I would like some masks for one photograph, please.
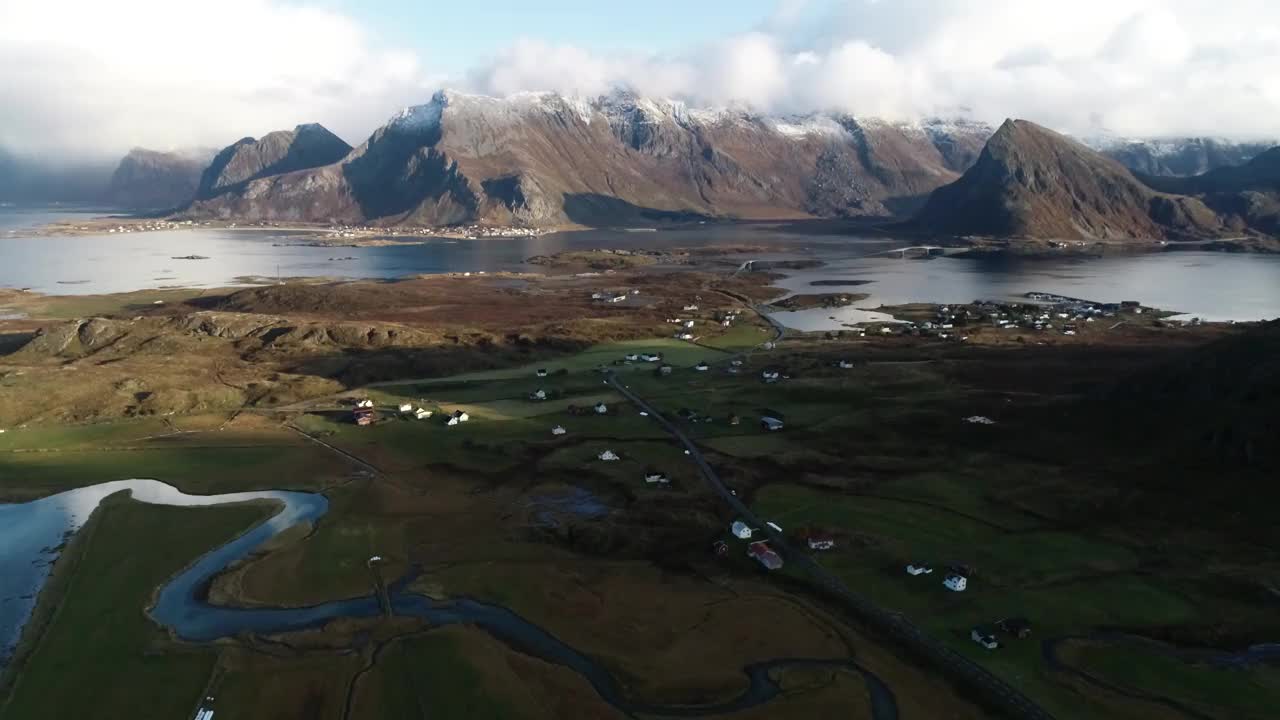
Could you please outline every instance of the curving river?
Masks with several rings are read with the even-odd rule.
[[[0,665],[9,656],[30,613],[63,539],[80,528],[104,497],[128,490],[136,501],[161,505],[203,506],[260,500],[279,502],[282,510],[239,537],[205,554],[162,587],[149,616],[185,640],[205,642],[246,632],[272,634],[318,627],[339,617],[375,617],[382,611],[374,595],[300,608],[243,608],[209,605],[202,589],[223,569],[244,558],[280,532],[299,523],[318,521],[328,510],[328,500],[320,494],[284,491],[245,492],[210,496],[186,495],[170,485],[153,480],[123,480],[82,488],[22,504],[0,505],[0,610]],[[771,674],[776,669],[807,667],[840,668],[860,673],[867,685],[874,720],[896,720],[898,713],[894,693],[876,676],[850,659],[784,658],[744,666],[750,685],[741,695],[726,702],[701,705],[651,705],[628,698],[614,676],[607,669],[539,627],[507,609],[464,598],[439,601],[404,591],[401,583],[391,591],[391,605],[395,614],[420,618],[434,625],[467,624],[476,626],[516,650],[571,669],[589,682],[603,700],[624,713],[678,717],[719,715],[762,705],[782,694]]]

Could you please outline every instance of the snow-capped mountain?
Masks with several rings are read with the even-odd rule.
[[[1265,140],[1238,142],[1223,138],[1197,137],[1144,139],[1121,137],[1109,134],[1098,134],[1081,139],[1085,144],[1102,153],[1119,161],[1131,170],[1144,175],[1169,177],[1198,175],[1217,168],[1242,165],[1266,150],[1280,144],[1278,140]]]
[[[535,225],[622,223],[681,217],[789,218],[820,216],[889,216],[914,209],[932,189],[954,180],[973,163],[992,129],[978,122],[933,120],[902,124],[832,113],[785,116],[764,115],[744,108],[695,108],[678,101],[641,97],[624,91],[589,99],[550,93],[525,93],[499,98],[441,90],[426,103],[403,110],[343,159],[328,165],[254,179],[235,190],[195,204],[190,213],[248,219],[396,223],[429,225],[474,222]]]

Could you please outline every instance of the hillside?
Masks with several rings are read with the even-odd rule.
[[[194,197],[201,174],[213,155],[212,150],[195,150],[183,152],[161,152],[134,147],[120,162],[111,177],[106,198],[111,205],[133,209],[166,209],[179,207],[186,204]]]
[[[441,91],[426,104],[405,109],[338,164],[276,175],[260,171],[241,187],[190,209],[192,215],[261,220],[304,220],[429,225],[476,222],[538,226],[623,223],[704,217],[795,218],[818,216],[887,216],[913,209],[929,191],[954,179],[973,162],[990,129],[981,124],[932,122],[897,124],[832,115],[781,118],[728,109],[705,110],[618,93],[588,101],[549,93],[528,93],[501,99]]]
[[[1166,238],[1172,236],[1218,234],[1222,228],[1216,215],[1196,199],[1158,193],[1137,180],[1127,168],[1080,143],[1028,121],[1008,119],[990,139],[975,164],[959,180],[934,192],[913,223],[921,229],[945,234],[1066,239]]]
[[[1280,405],[1280,321],[1271,321],[1251,330],[1204,346],[1118,383],[1107,399],[1113,412],[1142,424],[1145,433],[1159,438],[1162,447],[1228,467],[1280,469],[1280,424],[1275,411]]]
[[[323,166],[338,161],[351,150],[349,145],[319,124],[303,124],[290,131],[276,131],[257,139],[246,137],[220,151],[204,171],[196,195],[200,199],[208,199],[240,187],[255,179]]]

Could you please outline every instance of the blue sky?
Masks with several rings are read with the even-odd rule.
[[[598,52],[633,52],[676,53],[723,37],[756,29],[779,7],[777,0],[645,0],[637,2],[611,2],[607,0],[495,0],[440,2],[405,0],[385,0],[377,3],[340,0],[335,7],[362,21],[386,43],[415,49],[433,70],[455,76],[487,60],[518,39],[533,38],[552,44],[568,44]]]

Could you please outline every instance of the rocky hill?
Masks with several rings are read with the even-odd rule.
[[[783,118],[727,109],[706,110],[618,93],[588,101],[549,93],[528,93],[501,99],[441,91],[426,104],[405,109],[340,162],[300,171],[239,173],[221,187],[230,191],[194,204],[192,215],[259,220],[300,220],[432,225],[477,222],[536,226],[627,223],[698,217],[793,218],[816,216],[887,216],[914,209],[931,190],[958,177],[976,158],[991,129],[976,123],[930,121],[905,125],[827,114]]]
[[[237,190],[255,179],[328,165],[342,159],[351,149],[349,145],[319,124],[303,124],[290,131],[275,131],[258,139],[246,137],[218,152],[201,176],[196,197],[205,201],[225,192]]]
[[[1242,165],[1273,146],[1280,145],[1280,141],[1236,142],[1228,139],[1199,137],[1154,139],[1139,139],[1096,136],[1082,139],[1085,144],[1116,160],[1138,174],[1160,177],[1180,177],[1202,174],[1218,168]]]
[[[913,222],[920,229],[944,234],[1063,239],[1106,239],[1214,236],[1225,230],[1216,214],[1197,199],[1158,192],[1140,182],[1127,168],[1080,143],[1028,121],[1008,119],[989,140],[976,163],[958,181],[936,190]]]
[[[133,209],[168,209],[181,207],[194,198],[201,174],[213,155],[213,150],[195,150],[180,152],[161,152],[135,147],[121,160],[111,177],[106,194],[107,202],[116,206]]]

